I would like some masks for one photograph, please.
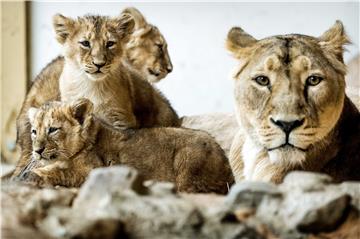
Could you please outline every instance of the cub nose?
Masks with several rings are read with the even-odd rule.
[[[37,149],[34,151],[40,155],[42,154],[42,153],[45,149],[45,147],[44,147]]]
[[[168,73],[171,73],[173,69],[171,66],[168,66],[166,69]]]
[[[271,122],[274,124],[287,134],[291,132],[294,129],[300,126],[304,123],[304,119],[292,121],[287,121],[277,120],[275,121],[274,119],[270,118]]]
[[[96,62],[98,63],[92,62],[95,66],[99,69],[105,65],[107,63],[105,62]]]
[[[156,76],[156,77],[160,75],[160,73],[153,70],[149,68],[148,67],[148,72],[151,74]]]

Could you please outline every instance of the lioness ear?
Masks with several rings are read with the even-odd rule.
[[[32,107],[28,110],[28,114],[27,114],[31,125],[32,125],[35,119],[36,113],[37,113],[39,109]]]
[[[53,18],[53,26],[56,33],[56,38],[60,44],[64,44],[69,35],[72,33],[75,23],[74,19],[68,18],[60,14],[56,14]]]
[[[89,100],[85,98],[81,98],[77,100],[72,104],[72,113],[74,118],[82,125],[83,125],[88,117],[90,117],[93,111],[93,103]]]
[[[345,44],[349,44],[350,42],[348,36],[346,35],[344,27],[341,21],[337,20],[333,26],[324,33],[318,38],[320,42],[319,43],[321,47],[327,51],[332,52],[342,63],[343,61],[343,56],[344,48]]]
[[[145,19],[145,18],[139,10],[133,7],[128,7],[130,8],[126,8],[122,11],[122,15],[129,15],[133,21],[134,23],[134,29],[135,31],[146,27],[148,24]]]
[[[239,58],[243,49],[246,48],[250,47],[256,43],[257,41],[256,39],[247,33],[239,27],[233,27],[229,32],[227,36],[226,45],[227,49],[231,52],[233,53],[236,58]]]

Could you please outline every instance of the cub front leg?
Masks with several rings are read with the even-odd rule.
[[[51,186],[55,186],[60,185],[58,186],[73,187],[78,187],[82,185],[86,178],[90,170],[79,170],[75,167],[71,168],[55,167],[53,166],[51,167],[46,166],[42,168],[37,168],[30,171],[26,173],[28,175],[24,176],[26,182],[38,186],[42,187]]]
[[[45,178],[32,171],[28,171],[23,174],[23,178],[22,180],[27,183],[36,186],[43,187],[47,186],[51,186],[53,184],[49,184]]]
[[[98,115],[106,122],[112,126],[117,129],[121,129],[136,128],[138,127],[136,118],[132,112],[121,111],[117,109],[111,109],[107,109],[99,112]]]

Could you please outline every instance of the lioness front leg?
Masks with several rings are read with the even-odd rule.
[[[244,143],[244,137],[242,132],[238,131],[234,138],[230,149],[229,156],[229,162],[236,182],[239,182],[245,179],[244,174],[244,163],[242,157],[242,147]]]

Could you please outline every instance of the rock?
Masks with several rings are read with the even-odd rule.
[[[70,228],[70,237],[80,239],[92,239],[115,238],[126,238],[128,237],[125,231],[124,225],[121,221],[114,219],[99,219],[97,220],[92,220],[84,221],[80,223],[74,227],[75,224],[72,224],[73,228]]]
[[[148,189],[150,194],[156,196],[163,196],[168,195],[175,194],[176,191],[174,183],[168,182],[158,182],[150,180],[144,182],[144,187],[145,185]]]
[[[360,232],[360,226],[359,228],[360,222],[359,211],[357,211],[351,210],[347,218],[335,231],[327,232],[323,232],[311,235],[308,239],[323,239],[327,238],[332,239],[352,239],[359,238]]]
[[[256,216],[265,222],[274,226],[277,230],[284,231],[298,230],[300,232],[310,233],[330,230],[334,230],[344,217],[345,217],[350,204],[350,196],[338,190],[329,190],[317,191],[313,191],[305,193],[299,190],[290,190],[286,192],[283,192],[284,197],[281,201],[277,198],[267,198],[263,200],[257,210]]]
[[[38,230],[37,227],[38,222],[44,219],[48,214],[51,207],[69,207],[77,194],[77,190],[75,189],[60,188],[54,189],[40,189],[16,182],[9,181],[1,184],[2,198],[1,204],[2,212],[1,217],[2,225],[2,230],[4,238],[50,238],[43,232]]]
[[[63,188],[63,187],[41,189],[18,183],[2,183],[2,212],[1,216],[3,236],[7,238],[115,238],[197,238],[201,239],[234,238],[297,238],[301,239],[310,238],[353,238],[360,234],[359,195],[360,182],[347,182],[340,184],[332,184],[329,177],[317,174],[295,172],[288,176],[282,185],[277,185],[261,182],[242,182],[232,187],[230,193],[226,196],[210,194],[175,194],[173,184],[164,182],[146,182],[146,188],[134,169],[120,166],[95,170],[80,189]]]
[[[232,210],[241,207],[256,207],[260,204],[264,197],[270,196],[271,197],[282,197],[281,193],[275,185],[269,183],[261,182],[248,181],[244,181],[236,184],[231,187],[230,191],[225,200],[224,204]]]
[[[80,215],[68,215],[64,217],[58,210],[57,214],[54,210],[52,215],[48,217],[41,223],[40,228],[48,235],[53,238],[81,238],[88,239],[92,238],[96,239],[117,238],[128,238],[126,233],[124,224],[120,220],[113,218],[87,218]]]
[[[45,217],[47,209],[53,206],[70,206],[77,193],[76,189],[72,190],[68,190],[63,188],[59,188],[58,190],[52,189],[44,189],[35,194],[25,203],[23,207],[22,213],[23,221],[25,218],[31,222],[34,218],[41,217]]]
[[[350,200],[349,196],[345,194],[332,198],[331,200],[325,200],[320,204],[312,207],[307,210],[298,218],[298,222],[295,222],[297,229],[301,232],[314,232],[327,231],[335,228],[339,223],[345,214],[346,210],[348,207]]]
[[[352,199],[351,201],[352,205],[360,211],[360,186],[359,182],[343,182],[343,183],[333,186],[334,187],[337,189],[345,193],[350,195]]]
[[[170,195],[161,197],[145,196],[140,196],[135,194],[131,194],[120,192],[118,192],[112,196],[112,203],[102,210],[124,222],[128,233],[133,237],[138,238],[154,237],[159,238],[189,238],[193,237],[204,222],[204,217],[200,210],[192,203],[183,199],[180,197]]]
[[[74,200],[74,207],[77,208],[82,207],[86,207],[90,208],[102,202],[104,202],[110,198],[112,193],[123,190],[132,190],[137,193],[142,194],[146,193],[146,189],[143,185],[143,181],[138,174],[136,170],[126,166],[111,166],[113,167],[99,168],[92,170],[84,184],[81,186],[78,197]]]
[[[329,176],[325,174],[308,172],[304,171],[293,171],[286,175],[283,182],[282,186],[288,188],[290,188],[299,189],[303,191],[322,190],[324,187],[324,185],[328,185],[332,182],[332,178]]]

